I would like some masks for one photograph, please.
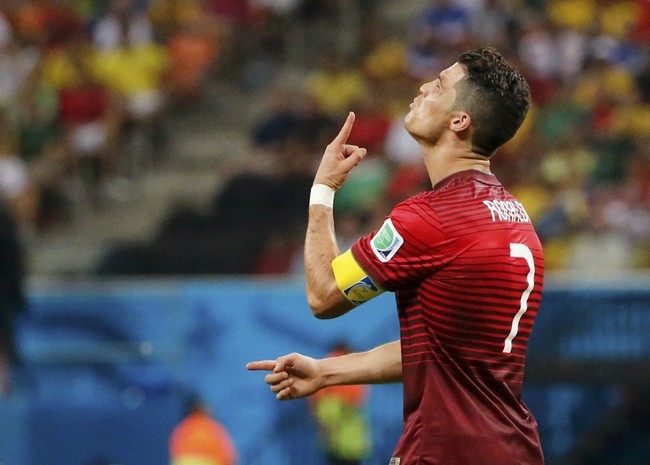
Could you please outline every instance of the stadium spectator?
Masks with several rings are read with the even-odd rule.
[[[18,228],[12,208],[6,204],[5,200],[0,200],[0,398],[11,394],[13,389],[12,378],[12,369],[19,360],[14,333],[14,322],[17,315],[25,309],[26,299],[24,284],[25,271],[24,252]]]
[[[363,97],[365,90],[364,80],[361,71],[347,64],[344,56],[337,51],[332,50],[325,53],[323,57],[323,65],[307,76],[309,89],[323,111],[331,116],[341,115],[357,101]]]
[[[80,36],[77,40],[67,42],[61,47],[47,55],[44,65],[44,78],[57,94],[58,120],[65,133],[73,164],[77,167],[75,171],[84,182],[83,196],[89,198],[96,206],[100,201],[101,189],[108,179],[115,174],[117,165],[116,138],[123,118],[120,104],[108,86],[102,82],[94,68],[94,61],[97,57],[89,39]],[[81,204],[85,199],[77,199]]]
[[[80,33],[83,28],[83,23],[74,10],[64,2],[55,2],[48,0],[28,0],[16,3],[14,14],[14,25],[17,36],[28,45],[37,46],[43,50],[51,50],[66,42]]]
[[[274,85],[269,87],[265,94],[266,99],[264,110],[258,118],[252,123],[251,140],[254,146],[263,149],[273,150],[290,138],[296,134],[300,123],[300,118],[296,109],[296,103],[295,92],[292,92],[283,85]]]
[[[420,80],[428,79],[434,71],[442,67],[441,65],[449,62],[457,55],[467,48],[470,37],[469,33],[471,22],[470,12],[465,5],[459,4],[451,0],[437,0],[428,2],[411,24],[409,43],[409,62],[408,71],[411,76]]]
[[[170,61],[168,44],[157,43],[154,39],[153,28],[148,15],[131,0],[114,0],[108,13],[100,19],[94,31],[95,48],[93,63],[93,71],[98,80],[105,85],[111,94],[119,97],[123,110],[119,123],[119,136],[116,142],[122,142],[121,150],[127,152],[130,157],[122,163],[126,175],[138,175],[149,165],[160,161],[164,146],[158,142],[166,100],[165,77],[168,71]]]
[[[19,157],[16,131],[9,122],[0,116],[0,201],[8,206],[17,222],[20,233],[30,233],[34,231],[39,205],[39,193],[38,186],[32,181],[26,162]]]
[[[67,139],[65,130],[59,117],[58,95],[55,89],[45,85],[43,78],[43,60],[39,61],[23,83],[20,97],[21,107],[16,125],[18,150],[20,157],[27,164],[29,176],[37,191],[38,195],[33,232],[41,232],[66,223],[72,215],[72,195],[68,195],[66,181],[74,173],[75,163]]]

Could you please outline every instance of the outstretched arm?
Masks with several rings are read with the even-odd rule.
[[[332,207],[320,204],[312,204],[309,208],[309,218],[305,241],[304,255],[306,278],[306,292],[309,305],[314,315],[319,318],[335,318],[349,311],[353,306],[342,294],[337,286],[331,264],[332,260],[340,254],[336,240]],[[344,183],[352,169],[364,158],[367,152],[365,148],[346,143],[353,126],[355,117],[354,113],[350,113],[339,133],[326,149],[314,179],[314,185],[320,185],[322,189],[335,191]]]
[[[278,400],[290,400],[308,396],[325,387],[335,385],[364,384],[377,384],[402,381],[401,346],[399,340],[382,345],[367,352],[352,353],[340,356],[321,359],[315,359],[296,353],[290,354],[280,357],[276,360],[270,360],[251,362],[245,366],[250,370],[264,370],[273,372],[266,375],[265,380]]]

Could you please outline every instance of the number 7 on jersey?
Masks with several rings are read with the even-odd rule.
[[[520,320],[528,308],[528,299],[533,289],[534,285],[535,268],[534,259],[531,251],[526,245],[519,243],[510,243],[510,256],[514,258],[520,258],[525,259],[528,266],[527,283],[528,285],[522,294],[520,300],[520,306],[519,310],[513,319],[510,332],[505,341],[503,351],[505,353],[511,353],[512,349],[512,342],[518,333]]]

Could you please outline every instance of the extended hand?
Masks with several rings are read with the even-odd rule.
[[[269,360],[249,362],[245,367],[249,370],[262,370],[271,371],[272,373],[266,375],[264,379],[266,383],[270,385],[271,391],[275,393],[278,400],[290,400],[308,396],[312,394],[323,387],[320,371],[317,360],[297,353],[293,353],[281,357],[276,360]]]
[[[324,184],[335,190],[341,186],[351,171],[367,154],[367,150],[356,145],[346,144],[354,123],[355,114],[350,112],[338,135],[334,139],[326,148],[322,158],[314,180],[314,184]]]

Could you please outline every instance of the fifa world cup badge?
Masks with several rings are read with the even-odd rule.
[[[404,240],[393,224],[391,219],[388,218],[370,242],[371,248],[379,260],[384,263],[389,261],[397,252],[404,242]]]
[[[391,457],[389,464],[390,465],[400,465],[401,459],[398,457]]]

